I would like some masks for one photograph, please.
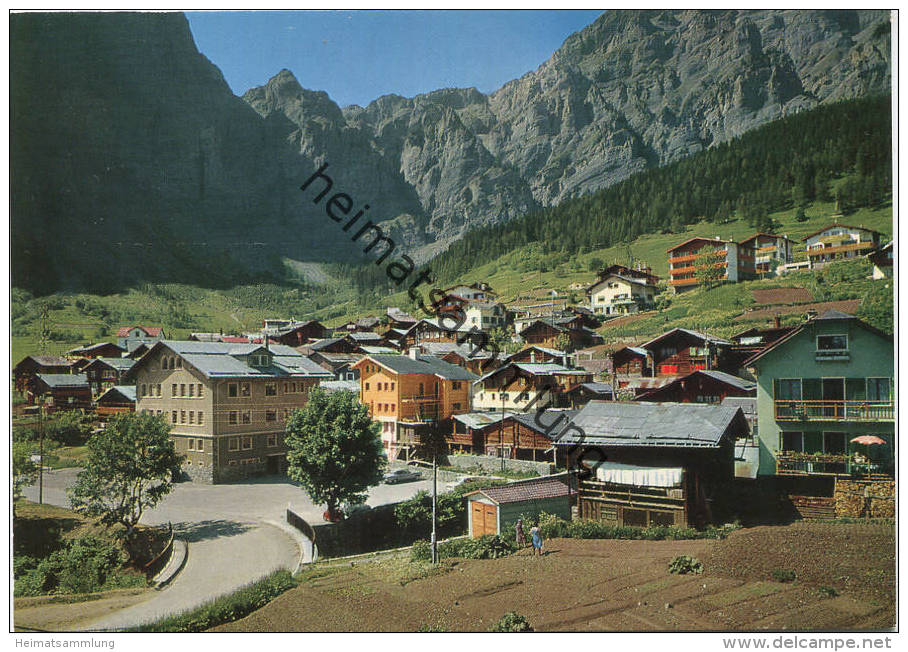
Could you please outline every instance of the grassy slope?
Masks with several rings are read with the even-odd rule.
[[[137,323],[166,326],[169,338],[183,339],[192,331],[242,332],[255,330],[265,317],[317,318],[332,327],[351,318],[382,312],[386,306],[414,307],[404,291],[381,298],[361,297],[350,287],[332,285],[320,296],[272,286],[233,294],[171,283],[107,296],[71,295],[59,297],[64,305],[48,313],[52,330],[77,335],[78,341],[48,343],[47,354],[60,354],[82,342],[115,341],[113,334],[104,335],[101,317],[78,310],[74,302],[86,298],[111,310],[110,325]],[[567,290],[572,283],[589,284],[596,274],[588,268],[593,257],[608,263],[626,263],[627,245],[593,250],[583,254],[563,256],[564,260],[554,264],[549,256],[544,273],[534,261],[545,260],[536,244],[507,253],[497,261],[479,267],[456,282],[488,281],[506,300],[535,287]],[[633,326],[604,333],[611,337],[656,332],[666,325],[693,325],[687,315],[696,315],[696,320],[703,328],[726,318],[733,307],[739,312],[752,301],[749,296],[750,283],[716,289],[707,299],[700,293],[675,298],[668,320],[650,318]],[[740,239],[755,232],[744,221],[734,220],[724,224],[703,223],[689,227],[685,233],[644,235],[629,245],[635,259],[645,261],[661,276],[667,275],[667,248],[695,235]],[[806,209],[807,222],[794,222],[794,209],[772,215],[782,226],[777,230],[796,240],[833,222],[833,205],[818,203]],[[12,363],[41,350],[37,336],[40,321],[36,319],[12,331]],[[842,220],[850,224],[861,224],[892,235],[892,207],[876,210],[862,209]],[[809,286],[811,275],[795,275],[760,283],[790,286]],[[700,311],[702,300],[718,310],[711,313]],[[583,290],[574,291],[576,300],[584,300]],[[32,302],[27,305],[32,315],[37,314]],[[430,288],[422,287],[425,296]]]

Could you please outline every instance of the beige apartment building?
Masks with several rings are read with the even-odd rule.
[[[217,483],[258,474],[283,473],[286,469],[285,423],[292,411],[305,407],[310,391],[323,379],[331,379],[332,375],[288,346],[163,340],[158,343],[132,367],[127,377],[136,387],[136,410],[161,416],[168,421],[177,452],[185,457],[183,469],[194,482]]]

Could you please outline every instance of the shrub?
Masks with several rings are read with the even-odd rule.
[[[839,595],[838,591],[834,587],[826,586],[819,586],[817,592],[823,597],[833,598]]]
[[[118,577],[118,571],[125,561],[125,553],[114,544],[90,535],[69,542],[65,547],[54,551],[36,563],[30,563],[28,556],[14,566],[15,587],[14,592],[15,596],[38,595],[49,593],[85,593],[97,591],[112,584],[118,586],[144,583],[144,578]]]
[[[684,554],[673,558],[669,565],[669,572],[675,574],[701,574],[703,571],[703,564],[697,559]]]
[[[741,527],[738,523],[719,526],[710,526],[702,530],[672,526],[653,526],[645,528],[613,525],[589,519],[579,519],[568,522],[558,517],[543,513],[539,517],[539,526],[543,538],[617,539],[656,540],[715,539],[723,539],[731,532]]]
[[[774,569],[771,574],[774,580],[785,583],[793,582],[796,578],[796,574],[794,571],[785,569]]]
[[[276,597],[296,586],[296,582],[288,570],[279,570],[233,593],[214,600],[195,609],[173,616],[167,617],[153,623],[132,628],[126,631],[141,632],[196,632],[206,630],[218,625],[239,619],[264,606]]]
[[[532,632],[533,630],[526,618],[516,612],[508,612],[503,616],[491,627],[489,631],[498,633],[505,632]]]
[[[410,561],[427,561],[431,560],[431,543],[424,540],[417,540],[412,546],[410,554]]]

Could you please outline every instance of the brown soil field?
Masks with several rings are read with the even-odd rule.
[[[114,590],[95,594],[77,596],[45,596],[18,598],[14,599],[14,623],[15,631],[28,632],[64,632],[77,630],[96,620],[109,614],[147,599],[152,592],[151,589],[138,588]]]
[[[895,625],[895,533],[892,524],[800,523],[784,526],[762,526],[734,532],[727,540],[653,541],[556,539],[546,542],[546,556],[536,559],[526,550],[500,560],[445,560],[437,569],[416,565],[400,557],[374,562],[320,564],[303,573],[301,585],[245,618],[212,630],[237,632],[298,631],[487,631],[505,612],[516,611],[527,618],[536,631],[675,631],[840,630],[890,629]],[[671,558],[684,554],[699,558],[706,567],[702,575],[671,575],[667,569]],[[773,570],[794,570],[797,579],[789,583],[773,580]]]

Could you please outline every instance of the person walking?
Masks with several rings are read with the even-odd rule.
[[[538,524],[534,524],[530,531],[532,541],[532,545],[534,549],[534,556],[542,556],[542,551],[543,541],[540,529],[539,530]]]
[[[526,546],[526,540],[524,531],[523,526],[523,519],[519,518],[517,522],[515,527],[516,537],[516,543],[519,550]]]

